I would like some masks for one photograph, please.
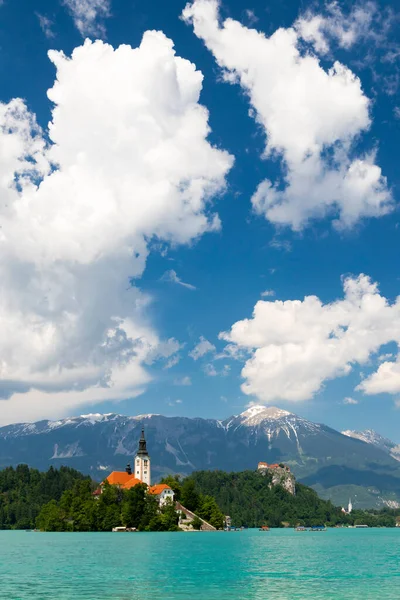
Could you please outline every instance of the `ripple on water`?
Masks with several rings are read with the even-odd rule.
[[[159,600],[226,600],[372,600],[400,600],[399,560],[400,556],[400,530],[382,530],[330,530],[325,533],[312,534],[283,530],[273,530],[267,534],[252,530],[239,533],[201,533],[195,534],[171,533],[119,535],[111,534],[50,534],[18,532],[0,532],[0,598],[10,600]]]

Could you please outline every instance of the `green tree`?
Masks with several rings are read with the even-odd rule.
[[[42,508],[37,518],[37,526],[40,530],[49,532],[64,531],[64,516],[62,510],[57,506],[57,502],[54,500],[52,500]]]
[[[138,484],[125,493],[122,505],[122,521],[126,527],[132,527],[139,528],[141,524],[142,518],[145,511],[146,501],[146,490],[147,488],[145,484]]]
[[[195,516],[191,522],[192,527],[196,530],[200,530],[203,524],[201,519],[196,515]]]
[[[195,512],[199,505],[200,497],[199,493],[197,491],[195,481],[191,478],[187,477],[183,482],[181,492],[181,502],[184,507],[191,511]]]
[[[197,511],[198,515],[217,529],[222,529],[224,521],[224,516],[217,504],[215,498],[209,495],[200,498],[199,507]]]

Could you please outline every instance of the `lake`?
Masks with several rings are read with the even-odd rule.
[[[239,600],[247,599],[262,600],[365,600],[369,599],[400,600],[400,528],[397,529],[333,530],[315,533],[286,530],[227,532],[160,533],[78,533],[0,532],[0,598],[10,600],[79,600],[83,599],[98,600],[209,600],[220,599]]]

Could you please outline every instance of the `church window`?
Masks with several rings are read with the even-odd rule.
[[[144,465],[146,468],[148,464],[148,460],[144,460]]]

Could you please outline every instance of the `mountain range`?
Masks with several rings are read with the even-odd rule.
[[[134,416],[124,416],[117,414],[92,414],[55,421],[15,424],[0,428],[0,467],[22,463],[44,470],[50,466],[68,465],[88,474],[100,481],[110,470],[121,470],[135,455],[142,426],[144,427],[152,463],[152,474],[155,481],[167,473],[188,474],[194,470],[213,469],[236,471],[256,468],[259,461],[287,463],[299,481],[314,488],[322,498],[330,498],[336,504],[346,505],[350,495],[356,508],[395,506],[400,502],[400,457],[397,445],[372,431],[360,432],[346,431],[341,433],[325,425],[314,423],[287,411],[275,407],[253,406],[241,414],[224,420],[164,416],[153,414]]]
[[[342,432],[345,435],[353,438],[358,439],[367,443],[372,444],[380,448],[389,454],[394,458],[400,462],[400,445],[397,445],[392,441],[382,436],[373,430],[368,429],[360,432],[351,430],[346,430]]]

